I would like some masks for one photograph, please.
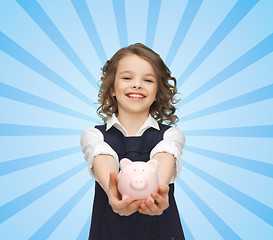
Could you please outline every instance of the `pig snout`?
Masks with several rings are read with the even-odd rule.
[[[146,187],[146,183],[145,179],[141,176],[134,176],[136,177],[132,178],[131,183],[132,184],[130,184],[133,189],[137,190],[141,190],[145,188]]]

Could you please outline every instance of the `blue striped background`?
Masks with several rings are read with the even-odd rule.
[[[141,0],[137,1],[121,0],[105,0],[101,1],[81,0],[38,1],[37,0],[0,1],[0,143],[1,147],[0,170],[0,239],[87,239],[92,211],[94,182],[89,176],[79,144],[79,139],[83,130],[102,122],[96,114],[98,83],[100,76],[100,67],[120,48],[136,42],[142,42],[159,53],[177,79],[181,100],[177,106],[180,119],[178,125],[186,134],[186,144],[182,158],[182,172],[176,183],[176,199],[186,239],[273,239],[273,52],[273,2],[269,0],[225,0],[221,1],[203,0]]]

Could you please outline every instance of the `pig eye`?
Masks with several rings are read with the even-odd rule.
[[[142,171],[145,172],[144,168]]]
[[[133,170],[136,171],[136,169]]]

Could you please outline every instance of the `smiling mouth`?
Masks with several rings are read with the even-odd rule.
[[[133,94],[126,94],[127,97],[132,98],[136,98],[141,99],[145,98],[145,96],[140,94],[135,94],[131,93]]]

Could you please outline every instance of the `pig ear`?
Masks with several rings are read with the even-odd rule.
[[[154,169],[154,171],[157,171],[158,167],[158,161],[154,159],[152,159],[150,160],[146,163]]]
[[[127,167],[132,164],[132,161],[127,158],[123,158],[120,162],[120,169],[122,170],[126,168]]]

